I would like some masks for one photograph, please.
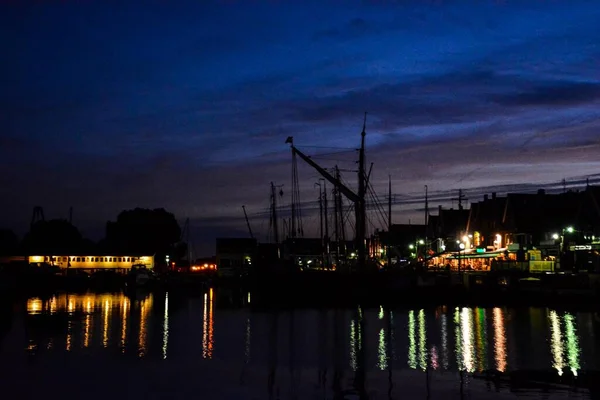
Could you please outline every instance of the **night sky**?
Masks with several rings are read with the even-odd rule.
[[[74,206],[74,222],[85,235],[97,240],[103,235],[104,223],[126,208],[165,207],[181,220],[192,219],[192,236],[199,253],[214,253],[214,236],[247,235],[241,205],[246,204],[255,232],[266,232],[270,180],[283,185],[289,200],[291,155],[285,137],[293,135],[299,148],[311,155],[341,151],[307,146],[357,148],[364,114],[367,110],[367,163],[375,162],[372,181],[383,197],[391,173],[396,200],[394,221],[422,223],[421,204],[406,204],[421,196],[427,184],[436,204],[450,205],[459,188],[465,189],[469,201],[480,200],[483,192],[560,187],[563,178],[572,183],[589,177],[596,183],[600,177],[600,5],[599,1],[482,1],[190,1],[49,1],[0,1],[0,105],[0,222],[22,235],[27,229],[33,206],[43,205],[47,218],[67,218],[69,206]],[[317,174],[301,164],[302,200],[315,206]],[[324,167],[354,168],[355,152],[316,156]],[[306,221],[307,233],[314,232],[314,215]],[[346,172],[346,179],[355,186],[355,177]]]

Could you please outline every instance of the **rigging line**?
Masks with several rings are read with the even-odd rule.
[[[385,218],[386,217],[382,216],[381,212],[378,212],[378,210],[373,210],[375,211],[370,214],[375,214],[376,218],[382,228],[383,227],[385,226]]]
[[[345,216],[343,216],[343,221],[348,222],[346,223],[350,224],[351,229],[355,231],[356,233],[355,226],[355,225],[350,217],[351,214],[354,208],[354,203],[353,203],[346,199],[347,203],[346,204],[347,207],[345,211]],[[342,209],[344,208],[342,203]],[[349,207],[348,203],[350,203]]]
[[[315,157],[331,155],[342,154],[348,154],[352,152],[347,150],[345,151],[330,152],[324,153],[320,153],[313,155],[310,156],[310,158],[314,158]]]
[[[315,146],[307,145],[304,145],[300,146],[295,146],[298,148],[313,148],[332,149],[344,149],[350,151],[358,151],[359,149],[350,147],[346,147],[326,146]]]
[[[353,160],[345,160],[337,158],[331,158],[315,156],[312,156],[311,159],[316,159],[328,161],[334,161],[338,163],[351,163],[349,162],[355,163],[355,161]]]
[[[385,220],[385,216],[382,217],[382,215],[379,209],[377,208],[379,205],[373,194],[373,191],[371,190],[366,191],[373,201],[376,207],[375,208],[374,212],[378,219],[381,226],[385,226],[384,222]]]
[[[372,195],[375,199],[377,209],[383,219],[383,221],[387,221],[388,219],[388,214],[383,205],[379,197],[375,191],[372,185],[373,184],[369,184],[369,188],[368,188]],[[385,227],[387,224],[383,222],[381,227]]]
[[[367,218],[367,220],[371,226],[373,231],[373,234],[374,232],[377,228],[373,222],[370,218]]]
[[[384,220],[385,219],[387,215],[383,211],[383,207],[379,198],[373,188],[372,184],[370,182],[367,186],[366,191],[368,195],[370,195],[372,207],[370,208],[377,211],[383,216]]]
[[[367,189],[374,201],[375,207],[375,209],[381,213],[381,215],[384,219],[384,221],[387,217],[387,213],[384,209],[381,201],[374,189],[371,183],[369,183]]]

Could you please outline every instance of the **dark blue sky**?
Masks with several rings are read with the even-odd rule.
[[[433,194],[448,198],[454,190],[508,185],[547,184],[600,174],[600,3],[596,1],[299,1],[79,1],[3,1],[0,6],[0,40],[3,56],[0,65],[0,171],[2,222],[21,233],[26,230],[33,205],[43,205],[48,217],[66,217],[70,204],[75,208],[75,222],[88,236],[101,237],[105,222],[124,208],[164,206],[182,220],[191,217],[197,237],[245,233],[241,204],[246,204],[257,231],[267,227],[267,219],[259,215],[268,204],[269,181],[290,185],[290,157],[284,139],[293,134],[298,145],[357,147],[363,112],[368,110],[367,141],[369,162],[375,162],[373,178],[378,190],[385,192],[388,173],[393,175],[394,192],[408,199],[421,194],[426,183]],[[315,201],[317,174],[302,165],[303,201]],[[421,222],[422,214],[411,211],[414,206],[396,207],[396,222]],[[347,154],[319,158],[324,167],[333,167],[339,157],[341,167],[352,167]],[[325,150],[305,147],[306,153],[315,154]],[[470,200],[477,200],[481,192],[472,190]]]

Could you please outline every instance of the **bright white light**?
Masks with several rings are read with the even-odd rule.
[[[555,232],[552,236],[553,239],[555,240],[559,239],[559,235],[556,233]]]
[[[459,247],[461,250],[465,249],[465,247],[464,243],[460,243],[459,246]]]

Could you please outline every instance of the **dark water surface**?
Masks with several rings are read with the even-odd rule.
[[[539,398],[595,398],[595,392],[562,384],[537,383],[526,389],[504,379],[492,382],[480,378],[482,371],[546,371],[548,377],[581,381],[586,373],[600,368],[600,316],[593,312],[575,312],[538,308],[436,308],[401,310],[382,309],[251,311],[249,295],[234,306],[230,294],[212,289],[195,297],[177,296],[173,293],[125,295],[121,294],[61,294],[44,299],[32,298],[14,306],[11,317],[3,316],[0,325],[0,397],[8,399],[170,399],[174,398],[225,399],[313,399],[358,398],[359,392],[371,399],[406,398],[458,398],[485,399],[526,397]]]

